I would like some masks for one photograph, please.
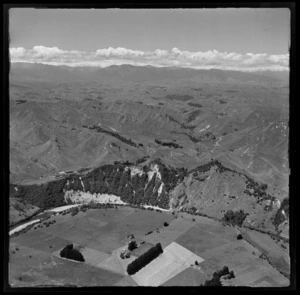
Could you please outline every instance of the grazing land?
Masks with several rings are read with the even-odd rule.
[[[176,67],[157,67],[122,65],[103,68],[87,67],[83,68],[19,62],[11,63],[9,108],[10,118],[10,184],[9,188],[10,206],[10,224],[9,281],[12,286],[172,286],[176,285],[199,286],[212,279],[213,274],[226,266],[235,273],[235,278],[221,280],[224,285],[241,286],[288,286],[290,273],[289,242],[289,162],[288,158],[289,114],[289,91],[288,72],[269,73],[220,70],[200,70]],[[159,242],[164,252],[132,276],[128,275],[127,266]],[[84,257],[84,262],[70,261],[59,256],[60,251],[68,244],[76,245]],[[138,247],[132,251],[127,247],[132,240]]]
[[[225,227],[220,223],[209,218],[181,213],[176,217],[168,212],[160,212],[123,207],[104,209],[89,209],[74,216],[70,214],[64,215],[60,214],[52,216],[50,220],[55,219],[56,223],[49,226],[37,229],[32,228],[27,232],[11,238],[10,244],[9,265],[10,285],[15,286],[39,286],[43,285],[64,286],[70,284],[78,286],[148,286],[199,285],[211,276],[213,272],[226,265],[234,271],[236,277],[231,281],[237,285],[259,286],[263,285],[280,286],[285,286],[289,284],[289,280],[265,260],[260,258],[261,250],[253,246],[245,240],[236,240],[236,230],[232,227]],[[128,264],[158,242],[161,242],[164,252],[134,275],[129,276],[126,271]],[[86,262],[78,262],[59,257],[59,253],[66,245],[74,242],[74,247],[79,248]],[[120,257],[121,252],[127,249],[131,234],[138,242],[139,247],[132,252],[130,258],[124,259]],[[268,245],[270,249],[276,244],[272,239]],[[163,226],[166,221],[170,226]],[[148,235],[144,234],[153,231]]]

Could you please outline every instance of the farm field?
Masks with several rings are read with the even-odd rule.
[[[236,278],[229,283],[234,285],[265,286],[287,286],[290,282],[265,260],[260,258],[261,250],[254,247],[245,240],[237,240],[235,228],[225,227],[216,221],[200,216],[193,216],[183,213],[175,217],[170,213],[136,209],[128,207],[121,207],[117,209],[90,209],[85,212],[80,212],[74,216],[70,214],[53,216],[48,221],[55,220],[57,223],[35,229],[31,228],[27,233],[23,233],[10,239],[9,269],[9,281],[12,286],[40,286],[44,285],[63,286],[69,285],[84,286],[194,286],[202,284],[211,277],[213,273],[226,265],[235,272]],[[129,263],[145,252],[156,243],[161,243],[164,251],[160,256],[132,276],[128,275],[126,270]],[[63,247],[72,242],[81,252],[85,258],[85,262],[77,262],[59,257],[59,253]],[[130,258],[121,260],[120,255],[126,248],[132,234],[137,242],[145,242],[132,252]],[[169,226],[163,226],[166,221]]]
[[[197,260],[200,264],[203,260],[203,259],[191,252],[185,248],[173,242],[165,248],[163,253],[156,259],[136,273],[131,277],[141,286],[158,286],[162,284],[171,278],[175,276],[187,268]]]
[[[262,233],[250,230],[244,230],[244,238],[248,241],[258,249],[265,255],[267,255],[272,263],[279,269],[288,275],[290,272],[290,263],[289,248],[289,244],[282,241],[281,240],[279,244],[273,241],[270,236]],[[286,248],[281,248],[280,244],[284,246]]]

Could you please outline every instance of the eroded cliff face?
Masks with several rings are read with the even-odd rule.
[[[204,214],[221,220],[227,210],[237,211],[242,210],[248,214],[244,222],[245,225],[273,232],[285,232],[288,225],[288,199],[280,200],[272,195],[266,184],[256,182],[247,175],[241,172],[225,167],[220,161],[211,161],[190,171],[183,168],[175,168],[164,164],[159,158],[153,161],[147,161],[137,164],[128,162],[103,165],[84,175],[74,174],[62,179],[41,185],[24,185],[12,186],[12,192],[14,198],[20,198],[29,203],[44,209],[63,205],[67,203],[106,202],[156,206],[163,209],[182,210],[194,213]],[[18,190],[13,189],[17,186]]]

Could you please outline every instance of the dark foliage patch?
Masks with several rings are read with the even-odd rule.
[[[151,248],[129,264],[127,268],[127,273],[130,275],[132,275],[139,271],[140,269],[144,267],[156,258],[163,252],[160,242],[153,247]]]
[[[134,241],[130,241],[128,245],[128,250],[131,251],[132,251],[138,247],[136,241],[132,240]]]
[[[237,211],[228,210],[224,215],[224,216],[222,219],[222,220],[225,224],[229,224],[235,226],[235,225],[241,227],[245,219],[249,214],[244,212],[243,210]]]
[[[86,128],[91,130],[95,130],[100,133],[104,133],[112,136],[118,139],[126,144],[134,147],[138,147],[139,146],[130,139],[128,139],[120,135],[119,133],[106,130],[101,127],[94,125],[92,125],[88,126],[84,125],[81,127]]]
[[[160,145],[165,146],[171,147],[176,149],[180,148],[184,148],[178,144],[171,142],[164,142],[157,139],[155,139],[155,142]]]
[[[61,257],[77,261],[84,262],[85,260],[83,256],[80,252],[80,251],[74,248],[73,249],[73,244],[68,244],[70,245],[66,245],[65,248],[61,250],[60,255]]]
[[[218,271],[213,273],[213,275],[212,279],[208,280],[203,284],[205,285],[199,285],[202,286],[217,287],[221,287],[223,286],[220,279],[221,279],[222,276],[226,276],[228,280],[229,279],[234,278],[235,276],[233,271],[229,271],[229,268],[226,266],[224,266],[222,270]]]
[[[45,184],[37,185],[17,185],[18,191],[15,191],[15,197],[19,198],[25,201],[42,209],[46,209],[61,206],[64,204],[64,194],[63,189],[65,185],[66,181],[64,178],[59,180],[53,181]]]

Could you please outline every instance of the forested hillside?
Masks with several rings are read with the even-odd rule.
[[[74,202],[70,197],[77,192],[87,193],[91,195],[104,194],[119,196],[122,202],[137,205],[151,205],[166,209],[182,210],[188,212],[204,214],[222,220],[227,210],[243,210],[247,216],[246,221],[249,226],[272,231],[277,230],[278,226],[288,219],[288,199],[285,199],[282,203],[269,193],[267,184],[256,182],[247,175],[224,166],[221,162],[214,160],[189,171],[183,168],[176,168],[166,165],[159,159],[150,161],[144,158],[134,163],[128,162],[117,162],[99,167],[86,174],[75,174],[69,175],[62,179],[39,185],[11,185],[10,193],[11,197],[23,200],[42,209],[46,209]]]

